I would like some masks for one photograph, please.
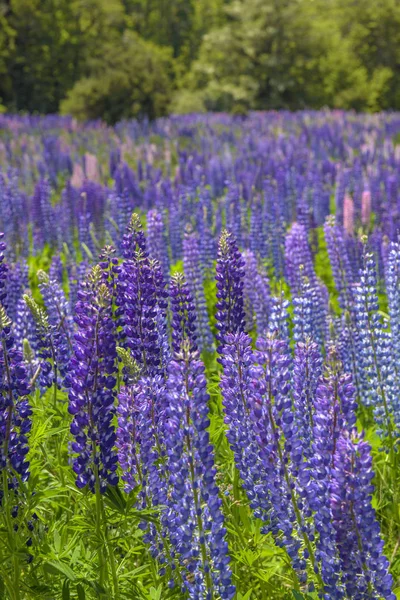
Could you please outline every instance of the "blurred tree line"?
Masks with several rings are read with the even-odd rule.
[[[0,0],[0,108],[15,111],[71,113],[79,118],[102,118],[111,123],[122,118],[147,116],[151,118],[173,112],[186,112],[211,110],[243,113],[251,109],[286,109],[332,107],[371,111],[400,108],[400,0]]]

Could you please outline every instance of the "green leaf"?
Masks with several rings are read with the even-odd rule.
[[[59,554],[61,549],[61,537],[57,529],[54,532],[54,546],[57,554]]]
[[[59,561],[49,561],[44,564],[44,570],[49,573],[57,575],[61,574],[68,578],[69,580],[74,582],[77,579],[72,569],[66,564]]]
[[[156,589],[153,587],[150,588],[150,596],[152,600],[160,600],[162,591],[162,587],[161,585]]]
[[[124,514],[126,509],[126,501],[119,488],[115,486],[108,486],[106,492],[105,498],[107,503],[111,506],[117,511],[122,514]]]
[[[62,590],[62,600],[70,600],[70,595],[69,580],[65,578]]]
[[[86,597],[84,587],[80,584],[77,585],[77,590],[78,600],[85,600]]]
[[[245,595],[243,595],[240,593],[238,593],[238,595],[237,600],[250,600],[251,596],[253,590],[251,589],[247,591]]]

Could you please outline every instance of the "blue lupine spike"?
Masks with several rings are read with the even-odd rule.
[[[335,531],[343,580],[348,598],[384,598],[388,600],[395,600],[396,596],[392,591],[393,578],[389,573],[389,562],[383,552],[383,542],[372,504],[372,495],[374,488],[371,482],[374,476],[372,468],[371,448],[361,435],[354,431],[350,433],[345,431],[337,441],[330,491],[330,499],[332,514],[332,520]]]
[[[129,233],[125,236],[126,248],[125,253],[133,257],[125,260],[118,268],[117,295],[116,301],[117,305],[116,314],[120,321],[123,331],[123,345],[131,349],[132,355],[143,370],[143,374],[153,376],[165,371],[170,352],[167,335],[167,328],[166,311],[168,294],[159,264],[142,252],[140,246],[144,241],[140,229]]]
[[[367,406],[372,406],[375,418],[380,428],[380,433],[389,433],[389,443],[393,446],[395,435],[394,431],[399,421],[400,405],[392,374],[394,371],[391,335],[379,312],[376,269],[373,255],[364,248],[363,268],[360,272],[360,282],[354,288],[355,305],[354,316],[358,332],[357,344],[360,378],[363,392],[362,399]]]
[[[147,246],[150,256],[158,261],[161,267],[165,281],[169,281],[170,269],[170,261],[168,251],[167,240],[165,234],[165,228],[162,215],[157,210],[150,210],[147,215]]]
[[[203,274],[200,262],[200,255],[199,240],[197,235],[186,230],[183,244],[184,262],[184,270],[187,283],[192,296],[196,311],[196,330],[197,342],[200,350],[212,351],[213,347],[213,337],[210,328],[204,289]]]
[[[339,295],[339,302],[342,309],[350,311],[353,304],[352,285],[354,278],[351,267],[344,238],[343,230],[337,225],[334,217],[328,217],[324,226],[324,230],[328,253],[335,285]]]
[[[243,292],[244,280],[244,261],[242,255],[238,249],[236,241],[232,234],[224,230],[219,241],[218,254],[216,269],[217,292],[216,315],[217,339],[219,343],[217,350],[220,355],[226,338],[224,337],[228,333],[234,333],[244,331],[245,327],[245,317]]]
[[[170,473],[170,494],[167,523],[170,542],[176,552],[184,587],[192,599],[219,597],[223,600],[231,599],[235,594],[229,562],[228,547],[225,538],[226,532],[218,488],[215,481],[216,471],[214,464],[214,456],[209,439],[208,397],[203,365],[196,352],[191,352],[186,343],[181,352],[170,362],[167,386],[168,407],[165,424],[168,465]]]
[[[271,304],[269,281],[267,275],[258,264],[254,254],[250,251],[244,251],[243,256],[245,261],[244,276],[244,303],[246,315],[246,327],[248,331],[256,329],[258,334],[262,335],[267,330]]]
[[[172,333],[172,345],[175,353],[180,351],[185,340],[188,340],[191,350],[197,350],[196,333],[196,317],[195,306],[188,286],[182,273],[178,273],[172,277],[169,290],[169,294],[171,301],[172,321],[171,325]]]
[[[273,296],[271,299],[271,309],[268,324],[268,332],[276,334],[280,339],[288,341],[289,342],[290,338],[289,327],[289,316],[288,312],[289,302],[286,300],[283,292],[278,296]]]
[[[94,494],[97,485],[101,493],[105,492],[107,484],[114,485],[118,482],[117,469],[117,456],[114,447],[116,437],[113,423],[117,366],[117,354],[112,316],[111,295],[106,285],[102,283],[103,274],[99,266],[94,266],[78,294],[78,301],[76,306],[75,319],[78,331],[75,335],[74,350],[65,384],[69,391],[69,412],[73,417],[71,432],[75,439],[71,447],[74,456],[73,469],[76,475],[76,485],[80,488],[88,487]]]

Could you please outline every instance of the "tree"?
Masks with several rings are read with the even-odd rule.
[[[71,114],[80,119],[103,119],[110,124],[122,119],[147,116],[151,119],[166,114],[170,100],[172,85],[172,66],[170,52],[160,49],[131,32],[126,32],[121,42],[105,46],[103,55],[91,62],[91,70],[90,75],[79,80],[70,91],[61,105],[61,111],[65,114]]]

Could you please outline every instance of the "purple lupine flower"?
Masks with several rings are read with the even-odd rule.
[[[191,350],[197,350],[196,331],[196,317],[195,306],[187,283],[182,273],[177,273],[171,279],[169,290],[169,294],[171,302],[172,320],[171,326],[172,334],[172,346],[174,352],[180,352],[184,340],[189,340]]]
[[[57,348],[58,354],[64,355],[64,359],[60,361],[60,373],[64,377],[64,371],[62,366],[62,362],[66,363],[69,359],[72,348],[73,320],[69,304],[61,285],[56,279],[51,279],[44,271],[39,270],[37,274],[39,281],[39,286],[47,312],[50,326],[53,328],[53,334]],[[59,333],[63,334],[61,336],[57,335]]]
[[[45,310],[37,304],[31,296],[26,294],[22,297],[31,313],[35,326],[35,333],[34,346],[37,350],[37,354],[40,361],[40,373],[38,382],[42,390],[54,386],[55,400],[56,398],[56,390],[61,385],[61,381],[59,377],[58,365],[56,347],[53,337],[53,330],[49,323],[48,316]],[[61,363],[64,357],[62,355]]]
[[[290,474],[289,461],[292,452],[294,419],[290,389],[290,367],[291,359],[288,346],[286,341],[278,340],[274,334],[267,334],[266,338],[258,337],[253,360],[254,385],[255,391],[251,398],[252,405],[251,412],[262,462],[269,476],[262,483],[271,500],[272,508],[271,523],[270,527],[273,534],[282,531],[283,539],[277,537],[276,542],[285,546],[300,580],[305,582],[307,558],[313,553],[305,520],[299,509],[299,502],[295,492],[295,483]]]
[[[309,504],[314,513],[314,522],[317,535],[316,548],[317,569],[320,573],[325,585],[325,591],[334,598],[343,598],[343,593],[339,578],[340,571],[334,530],[331,515],[329,490],[330,480],[338,441],[344,430],[350,431],[354,425],[356,420],[355,411],[356,407],[355,396],[355,390],[350,376],[342,373],[332,348],[331,353],[331,364],[324,378],[319,384],[316,392],[313,422],[313,434],[312,455],[310,463],[310,481],[306,487]]]
[[[9,265],[6,289],[6,300],[8,315],[14,323],[16,317],[16,307],[24,292],[29,287],[28,272],[28,266],[26,263],[18,262],[13,265]]]
[[[49,279],[55,281],[61,285],[63,281],[63,277],[64,267],[61,258],[59,254],[55,254],[52,258],[49,271]]]
[[[131,390],[132,401],[130,410],[136,420],[139,443],[139,457],[140,471],[135,475],[141,477],[140,481],[141,487],[138,498],[138,505],[142,510],[151,509],[160,511],[161,532],[153,523],[144,521],[139,525],[144,533],[143,541],[150,545],[151,554],[161,566],[160,574],[164,573],[165,563],[171,564],[173,558],[167,550],[164,540],[168,533],[166,523],[166,508],[168,504],[168,481],[169,475],[165,434],[165,424],[167,417],[166,393],[164,377],[158,376],[152,377],[141,377]],[[133,476],[133,468],[130,472]]]
[[[69,300],[71,314],[74,311],[77,300],[77,295],[82,283],[85,278],[89,268],[89,265],[87,261],[82,261],[81,263],[77,264],[74,263],[71,271],[69,275]]]
[[[32,314],[36,327],[36,338],[32,346],[37,349],[41,367],[39,378],[39,382],[42,388],[54,386],[55,400],[56,398],[56,389],[61,387],[63,379],[66,375],[72,348],[73,323],[68,302],[60,285],[55,281],[50,279],[44,271],[38,271],[39,285],[47,311],[37,305],[33,298],[25,294],[24,299]]]
[[[246,329],[250,331],[256,328],[258,334],[262,335],[267,330],[270,308],[270,290],[268,277],[264,271],[258,266],[256,256],[250,251],[244,251],[243,256],[245,261],[244,278],[244,303],[246,315]]]
[[[213,337],[210,328],[204,289],[202,266],[200,262],[200,253],[199,240],[197,234],[193,233],[187,228],[183,241],[184,269],[186,279],[196,310],[196,332],[197,340],[200,350],[212,351],[213,347]]]
[[[350,311],[353,305],[352,284],[354,279],[346,247],[343,230],[340,226],[337,225],[334,217],[327,217],[324,227],[324,231],[334,282],[339,295],[339,302],[342,309]]]
[[[276,334],[278,338],[289,342],[290,338],[289,327],[289,316],[288,312],[289,302],[285,298],[283,291],[279,296],[275,296],[271,298],[271,310],[268,323],[268,332]]]
[[[165,280],[168,281],[170,273],[170,260],[169,258],[167,241],[165,233],[165,227],[162,216],[157,210],[150,210],[147,215],[147,245],[150,256],[159,262]]]
[[[123,329],[123,346],[131,349],[133,357],[143,370],[143,374],[152,376],[164,372],[169,358],[169,348],[167,334],[166,312],[168,295],[160,267],[158,262],[148,257],[141,247],[144,243],[141,230],[136,227],[137,223],[133,223],[134,228],[128,229],[128,233],[124,236],[125,252],[132,257],[124,260],[118,268],[117,293],[117,309],[116,314]]]
[[[363,436],[354,431],[350,433],[346,430],[337,441],[330,488],[330,502],[343,582],[345,586],[348,598],[384,598],[390,600],[395,600],[396,596],[392,591],[393,578],[389,573],[389,562],[383,552],[383,544],[378,523],[371,503],[374,488],[370,481],[375,477],[372,468],[371,447],[364,441]]]
[[[33,235],[35,247],[38,251],[45,243],[52,245],[56,237],[56,231],[54,227],[53,209],[51,204],[50,197],[51,192],[49,182],[41,179],[36,185],[32,199]]]
[[[393,361],[393,354],[391,336],[379,313],[376,266],[373,255],[364,248],[363,268],[360,272],[360,282],[356,286],[354,292],[355,304],[354,313],[358,334],[357,338],[358,362],[361,383],[363,393],[362,398],[366,405],[373,407],[375,419],[380,427],[380,432],[388,432],[390,445],[393,446],[396,435],[394,431],[394,417],[399,423],[400,403],[392,373],[396,370]]]
[[[221,355],[227,333],[234,333],[244,331],[245,327],[245,317],[243,292],[244,280],[244,260],[231,233],[224,231],[221,235],[219,242],[216,270],[217,292],[216,315],[217,339],[219,343],[217,350]]]
[[[115,432],[113,423],[116,377],[117,370],[116,361],[117,356],[111,305],[112,298],[107,286],[103,282],[103,274],[100,266],[94,266],[78,294],[75,319],[78,330],[75,336],[73,354],[65,384],[69,391],[69,412],[73,417],[71,432],[75,439],[71,447],[74,455],[73,469],[76,474],[76,485],[80,488],[87,486],[94,493],[97,489],[101,492],[105,491],[107,484],[116,485],[118,478],[116,473],[117,465],[117,455],[114,450]]]
[[[22,297],[18,302],[16,308],[16,316],[13,325],[13,334],[15,342],[15,347],[22,352],[24,340],[27,340],[32,348],[36,349],[37,344],[36,325],[31,311]]]
[[[201,202],[200,206],[201,210],[198,221],[199,249],[200,259],[200,263],[204,279],[208,280],[213,277],[213,265],[216,254],[216,242],[211,230],[211,218],[212,214],[211,199],[208,191],[203,188],[200,194]]]
[[[293,223],[289,231],[286,236],[285,243],[285,263],[286,277],[293,293],[297,292],[301,288],[302,278],[307,277],[311,285],[316,284],[316,277],[311,252],[307,238],[307,233],[304,227],[297,223]]]
[[[3,241],[4,233],[0,233],[0,302],[3,306],[7,306],[6,303],[6,293],[7,295],[6,289],[8,269],[8,266],[5,260],[6,243]]]
[[[174,262],[182,259],[182,242],[183,238],[182,233],[183,228],[182,223],[182,215],[180,205],[179,198],[173,198],[169,210],[169,242],[171,250],[171,255]]]
[[[27,397],[30,392],[27,373],[23,363],[22,353],[14,348],[14,342],[11,332],[11,322],[6,313],[4,307],[0,304],[0,471],[7,470],[8,487],[16,486],[16,474],[24,481],[29,478],[29,463],[26,459],[28,448],[28,442],[27,435],[32,427],[30,417],[32,413]],[[5,491],[0,489],[0,501]]]
[[[134,386],[123,386],[118,396],[118,405],[117,409],[118,419],[118,425],[116,433],[116,445],[118,456],[118,461],[122,470],[122,474],[121,478],[124,483],[124,489],[127,494],[135,489],[142,482],[142,477],[139,452],[140,452],[140,446],[139,423],[140,413],[136,401],[136,396]]]
[[[126,259],[133,259],[135,252],[140,251],[145,258],[148,255],[147,250],[146,238],[142,228],[139,216],[135,213],[133,213],[122,239],[121,245],[123,257]]]
[[[223,599],[231,599],[235,594],[229,562],[228,547],[225,538],[226,533],[219,494],[215,479],[214,455],[209,440],[208,397],[203,365],[198,356],[198,352],[190,351],[189,344],[185,343],[180,353],[176,355],[169,365],[167,387],[168,406],[165,425],[168,462],[170,477],[167,523],[170,542],[173,547],[179,562],[184,589],[189,592],[189,597],[198,600],[205,598],[209,600],[216,595]]]
[[[303,277],[293,297],[293,337],[296,342],[304,342],[307,337],[312,337],[322,348],[327,330],[327,309],[323,302],[321,295],[321,289],[310,284],[309,278]]]
[[[280,204],[277,192],[272,186],[268,179],[264,184],[264,205],[263,210],[264,236],[268,243],[270,258],[277,278],[283,277],[284,271],[284,253],[285,233],[286,227],[282,212],[283,208]]]
[[[295,440],[292,444],[292,451],[291,455],[292,463],[292,467],[296,475],[301,479],[301,470],[312,457],[312,447],[314,420],[314,411],[316,391],[322,371],[322,357],[320,352],[316,343],[307,338],[302,342],[296,343],[293,366],[293,402],[294,410]]]
[[[270,495],[270,489],[264,485],[262,481],[268,481],[269,474],[268,469],[269,463],[264,467],[259,456],[259,449],[251,413],[252,404],[251,399],[254,387],[253,366],[253,354],[250,335],[244,333],[226,334],[226,341],[221,359],[223,370],[220,383],[225,416],[224,420],[227,427],[227,439],[234,455],[235,465],[239,472],[243,486],[255,515],[268,523],[271,519],[272,505]]]
[[[238,185],[232,182],[227,182],[227,192],[225,200],[227,229],[231,231],[236,243],[241,246],[243,230],[242,223],[242,205],[240,195],[240,190]]]
[[[266,251],[263,228],[262,205],[260,198],[257,196],[254,200],[251,207],[250,226],[250,241],[249,239],[250,251],[257,257],[266,257]]]
[[[129,224],[131,218],[132,212],[132,206],[131,201],[129,197],[128,191],[125,189],[118,192],[113,191],[110,196],[110,202],[113,216],[115,213],[115,219],[116,225],[118,229],[118,236],[122,245],[123,236]]]

